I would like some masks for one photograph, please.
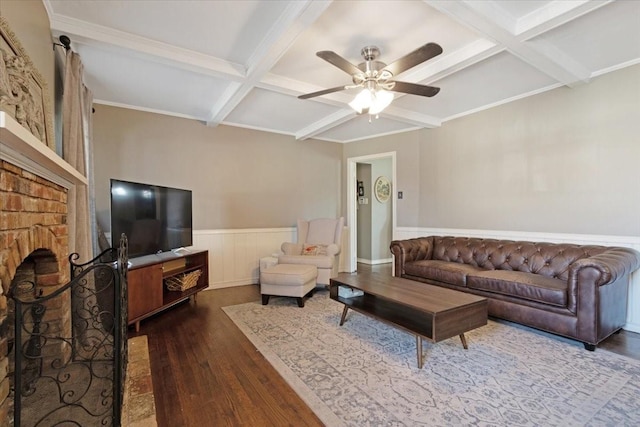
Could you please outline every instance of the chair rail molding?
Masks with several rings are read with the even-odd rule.
[[[397,227],[394,231],[394,239],[399,240],[434,235],[516,240],[559,243],[572,243],[584,245],[593,245],[627,247],[640,251],[640,236],[591,235],[536,232],[493,230],[459,229],[415,227]],[[631,275],[629,289],[627,315],[627,322],[623,329],[634,332],[640,333],[640,269]]]

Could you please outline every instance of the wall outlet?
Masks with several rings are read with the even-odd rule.
[[[402,191],[398,191],[398,199],[403,199],[403,193]]]

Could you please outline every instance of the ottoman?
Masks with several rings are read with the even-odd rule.
[[[316,285],[317,271],[317,267],[312,265],[294,264],[278,264],[260,272],[260,283],[262,298],[262,304],[267,306],[270,296],[278,296],[295,297],[299,307],[304,307],[304,300],[307,295],[313,293]]]

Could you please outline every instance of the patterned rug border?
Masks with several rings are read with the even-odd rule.
[[[325,425],[338,427],[345,425],[321,399],[288,367],[276,353],[269,348],[267,344],[253,333],[246,324],[236,319],[229,309],[237,309],[246,306],[250,306],[259,305],[259,302],[251,302],[232,306],[222,307],[222,309],[227,315],[267,360],[320,419]]]
[[[325,425],[336,426],[344,426],[350,424],[341,419],[288,365],[283,360],[270,345],[251,330],[251,326],[245,323],[241,318],[241,311],[259,309],[263,306],[258,302],[250,302],[221,308],[256,348],[312,410]],[[488,322],[515,329],[543,340],[549,340],[550,345],[554,343],[568,346],[576,352],[578,358],[592,358],[594,354],[606,354],[606,358],[613,364],[629,364],[640,370],[640,361],[599,348],[595,353],[587,352],[579,342],[532,329],[527,327],[498,320],[491,320]],[[604,406],[602,402],[592,401],[583,403],[582,412],[587,408],[593,417]],[[296,303],[284,299],[275,299],[264,309],[273,310],[274,306],[290,307]],[[583,420],[564,419],[565,425],[584,425]],[[316,292],[316,295],[307,303],[319,298],[329,300],[327,292]],[[357,312],[350,312],[351,316],[361,316],[373,322],[381,323]],[[342,306],[332,300],[339,312],[343,311]],[[406,362],[415,364],[415,347],[414,349],[413,358]],[[438,344],[429,344],[437,347],[445,342]],[[427,354],[425,363],[429,363],[429,358]],[[638,416],[633,412],[632,417]],[[407,336],[411,334],[403,331]],[[305,310],[299,308],[295,310]]]

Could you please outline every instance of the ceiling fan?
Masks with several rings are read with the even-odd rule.
[[[376,59],[380,54],[379,48],[375,46],[366,46],[360,51],[365,61],[356,66],[332,51],[319,51],[316,55],[351,75],[353,84],[339,86],[298,96],[299,99],[306,99],[344,90],[358,88],[364,88],[349,105],[360,114],[364,113],[377,114],[389,105],[393,99],[392,91],[429,97],[436,95],[440,89],[436,87],[394,80],[393,77],[442,53],[442,47],[435,43],[428,43],[388,65]]]

